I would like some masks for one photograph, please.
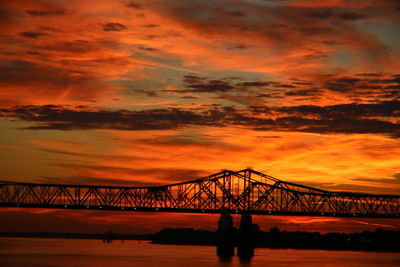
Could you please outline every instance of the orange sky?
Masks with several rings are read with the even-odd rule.
[[[225,169],[239,170],[249,167],[281,179],[329,190],[400,194],[399,92],[400,86],[400,38],[398,34],[400,23],[400,4],[395,0],[375,0],[189,1],[110,1],[90,0],[32,1],[16,0],[0,2],[0,167],[2,180],[80,184],[152,185],[171,183],[201,177]],[[0,231],[15,230],[98,231],[113,228],[128,232],[151,232],[163,227],[193,226],[205,229],[215,229],[217,216],[108,212],[0,209]],[[276,225],[289,230],[328,231],[350,231],[384,227],[400,230],[400,223],[395,220],[379,220],[326,218],[270,217],[259,216],[254,219],[264,229]]]

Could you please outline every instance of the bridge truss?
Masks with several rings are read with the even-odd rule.
[[[356,217],[400,218],[400,196],[390,195],[377,195],[360,193],[332,192],[280,180],[251,169],[246,169],[237,172],[225,170],[207,177],[191,181],[161,186],[142,187],[108,186],[25,183],[0,181],[0,206],[7,207],[23,207],[77,209],[115,210],[167,212],[246,214],[323,216]]]

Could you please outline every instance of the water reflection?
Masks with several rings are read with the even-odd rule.
[[[197,267],[201,266],[218,267],[223,266],[227,267],[290,266],[357,266],[361,267],[380,266],[400,266],[400,253],[387,253],[340,251],[268,249],[256,249],[254,258],[240,258],[236,256],[225,258],[217,258],[215,247],[209,246],[163,245],[158,245],[143,241],[140,244],[136,241],[104,243],[100,240],[43,239],[15,238],[0,238],[0,258],[2,267],[15,266],[26,267],[45,266],[74,267],[92,266],[97,267],[106,266],[110,267],[141,266],[157,267],[162,266],[169,267],[186,266]]]
[[[233,257],[227,257],[219,256],[218,259],[219,257],[220,266],[231,266],[232,260]]]
[[[253,258],[254,257],[239,257],[240,266],[244,266],[243,267],[247,266],[251,266],[251,262]]]
[[[234,256],[236,257],[218,257],[219,259],[219,266],[228,267],[235,266],[246,267],[251,266],[252,258],[253,257],[238,257]]]

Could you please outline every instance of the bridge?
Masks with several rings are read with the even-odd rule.
[[[87,209],[166,212],[245,214],[312,216],[361,217],[400,218],[400,196],[392,195],[378,195],[362,193],[334,192],[319,189],[284,181],[251,169],[245,169],[238,172],[227,170],[196,180],[168,185],[143,187],[111,186],[25,183],[4,181],[0,181],[0,206],[9,207],[53,208],[68,209]]]
[[[238,255],[252,255],[251,242],[248,238],[252,225],[251,215],[280,215],[383,218],[400,218],[400,195],[374,194],[346,192],[332,192],[281,180],[251,169],[246,169],[239,171],[224,170],[215,174],[195,180],[167,185],[142,187],[53,184],[28,183],[0,181],[0,207],[75,209],[163,212],[208,213],[218,213],[222,215],[219,223],[220,243],[218,250],[218,255],[233,255],[232,233],[233,225],[231,214],[242,214],[240,229],[242,244],[238,249]]]

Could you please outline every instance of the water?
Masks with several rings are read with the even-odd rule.
[[[207,246],[165,245],[152,244],[146,241],[132,241],[105,243],[99,240],[48,239],[20,238],[0,238],[0,267],[15,266],[22,267],[27,266],[32,267],[36,266],[45,267],[56,266],[67,267],[93,266],[97,267],[138,266],[163,267],[176,266],[192,267],[203,266],[211,267],[216,266],[297,266],[378,266],[400,266],[400,253],[386,253],[343,251],[306,250],[276,249],[267,249],[261,248],[255,250],[256,256],[249,261],[242,261],[237,257],[233,257],[229,260],[221,260],[215,254],[215,247]]]

